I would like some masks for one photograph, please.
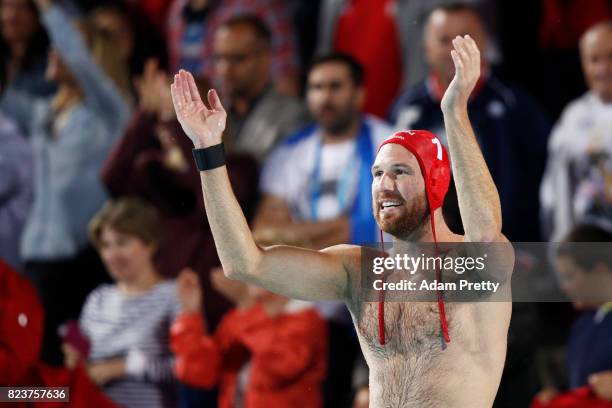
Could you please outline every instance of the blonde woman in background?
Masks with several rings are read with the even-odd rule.
[[[120,65],[112,38],[87,29],[78,30],[62,10],[48,0],[36,0],[41,19],[52,41],[45,78],[57,84],[57,92],[49,99],[35,99],[8,89],[3,101],[3,109],[15,118],[29,134],[34,156],[34,202],[21,239],[21,257],[27,274],[37,286],[45,311],[45,334],[42,355],[43,361],[58,365],[63,361],[56,327],[63,321],[77,317],[86,295],[107,277],[94,250],[88,245],[87,223],[106,200],[106,193],[100,181],[100,169],[112,146],[122,132],[129,114],[129,107],[121,92],[127,83],[123,76],[127,69]]]

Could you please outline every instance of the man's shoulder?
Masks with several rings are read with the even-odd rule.
[[[358,265],[361,260],[362,255],[363,247],[357,245],[345,244],[340,244],[329,247],[320,250],[321,253],[328,254],[337,258],[341,259],[345,266],[351,269],[355,266]]]
[[[359,286],[359,283],[361,279],[361,274],[362,264],[364,261],[364,254],[367,249],[368,248],[360,246],[347,244],[341,244],[326,248],[320,251],[321,252],[335,257],[335,259],[341,262],[347,275],[349,292],[354,293]],[[353,296],[349,296],[350,299]]]
[[[374,247],[346,244],[341,244],[323,249],[319,252],[329,254],[341,260],[346,268],[352,273],[356,273],[360,271],[363,264],[371,263],[375,257],[381,257],[381,249],[373,248]]]

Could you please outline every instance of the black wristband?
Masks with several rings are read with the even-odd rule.
[[[204,171],[214,169],[225,165],[225,158],[223,142],[218,144],[205,148],[194,149],[192,150],[196,165],[199,171]]]

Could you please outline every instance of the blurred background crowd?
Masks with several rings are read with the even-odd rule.
[[[484,55],[481,78],[469,102],[469,113],[477,138],[500,195],[506,237],[517,242],[610,242],[612,236],[612,0],[537,0],[526,2],[491,0],[0,0],[0,386],[70,386],[71,406],[184,407],[368,407],[368,374],[348,312],[341,302],[310,303],[286,298],[224,277],[207,221],[191,147],[176,120],[168,87],[173,74],[182,68],[195,74],[201,94],[215,87],[229,115],[224,138],[232,187],[260,245],[287,244],[319,249],[336,244],[377,242],[377,231],[371,214],[370,169],[378,144],[396,129],[428,129],[446,141],[439,101],[455,73],[450,53],[452,38],[470,33]],[[596,261],[561,245],[553,263],[563,289],[572,300],[582,291],[600,290],[596,301],[515,304],[509,335],[508,356],[495,407],[612,407],[612,270],[612,260]],[[444,205],[445,217],[456,233],[463,231],[455,192],[451,189]]]

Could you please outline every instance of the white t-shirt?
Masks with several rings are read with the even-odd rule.
[[[88,358],[89,362],[96,362],[119,357],[125,359],[125,375],[120,379],[110,382],[104,386],[104,393],[121,406],[134,407],[166,407],[176,399],[175,382],[173,373],[174,357],[169,348],[170,325],[180,312],[181,306],[176,293],[176,285],[174,280],[166,280],[158,283],[147,292],[137,295],[128,295],[122,292],[116,284],[102,284],[88,295],[79,319],[79,327],[91,343],[91,351]]]
[[[260,188],[263,193],[283,198],[290,209],[292,217],[297,221],[322,221],[335,218],[342,215],[349,214],[357,193],[359,178],[360,162],[355,139],[337,143],[328,143],[321,145],[321,132],[317,127],[308,134],[293,143],[290,138],[274,150],[264,165],[261,178]],[[370,129],[373,151],[372,157],[375,157],[379,145],[392,134],[392,129],[382,121],[366,115],[363,120]],[[315,180],[315,169],[320,148],[320,158],[319,177]]]
[[[545,227],[552,241],[558,241],[577,224],[582,223],[595,224],[612,231],[612,104],[603,104],[595,94],[589,92],[574,101],[566,108],[554,129],[549,144],[547,168],[543,179],[540,195]]]

